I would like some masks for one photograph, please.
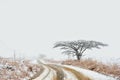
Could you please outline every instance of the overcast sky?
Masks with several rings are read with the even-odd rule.
[[[103,57],[103,56],[108,58],[111,57],[120,57],[120,5],[120,1],[118,0],[0,0],[0,56],[9,57],[9,56],[13,56],[13,51],[15,50],[17,56],[22,57],[35,57],[39,55],[37,54],[46,54],[48,57],[53,58],[62,58],[65,56],[60,54],[61,51],[58,49],[54,49],[52,48],[54,43],[58,41],[77,40],[83,39],[86,40],[94,40],[109,44],[109,46],[105,47],[100,50],[94,49],[91,51],[86,52],[87,54],[88,52],[90,56]]]

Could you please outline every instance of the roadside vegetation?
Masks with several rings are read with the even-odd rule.
[[[38,73],[40,70],[41,69],[39,65],[34,63],[34,62],[29,61],[31,60],[14,60],[10,58],[4,58],[0,57],[0,80],[27,80],[31,79],[34,75]]]
[[[120,65],[116,64],[112,64],[110,63],[106,64],[98,61],[97,60],[89,59],[81,59],[80,61],[78,60],[66,60],[61,63],[63,64],[76,66],[87,69],[98,72],[99,73],[101,73],[108,76],[117,77],[119,80],[120,78]]]

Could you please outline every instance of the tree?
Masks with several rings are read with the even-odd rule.
[[[91,41],[93,40],[89,41],[83,40],[78,40],[76,41],[64,41],[56,42],[54,46],[54,48],[60,47],[60,49],[65,50],[61,53],[64,53],[68,55],[69,54],[74,55],[72,56],[76,56],[77,60],[80,60],[84,52],[88,49],[90,49],[95,48],[100,49],[100,46],[109,46],[106,44],[101,43],[103,42]]]

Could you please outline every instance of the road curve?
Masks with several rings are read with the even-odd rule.
[[[43,67],[44,68],[41,74],[38,76],[38,73],[37,76],[30,80],[91,80],[91,79],[85,76],[79,72],[73,69],[66,67],[58,65],[52,64],[41,64]]]

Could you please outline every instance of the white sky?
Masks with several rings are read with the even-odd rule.
[[[109,47],[101,48],[103,49],[99,50],[94,49],[91,51],[85,52],[88,53],[92,56],[100,57],[104,56],[105,58],[114,57],[120,57],[120,51],[119,47],[120,43],[120,36],[119,38],[120,30],[120,1],[118,0],[0,0],[0,56],[13,56],[13,50],[15,50],[18,57],[34,57],[38,56],[39,53],[46,54],[48,57],[53,58],[61,58],[65,55],[61,55],[59,49],[52,49],[53,45],[56,41],[73,40],[85,39],[86,40],[94,40],[102,42],[109,44]]]

